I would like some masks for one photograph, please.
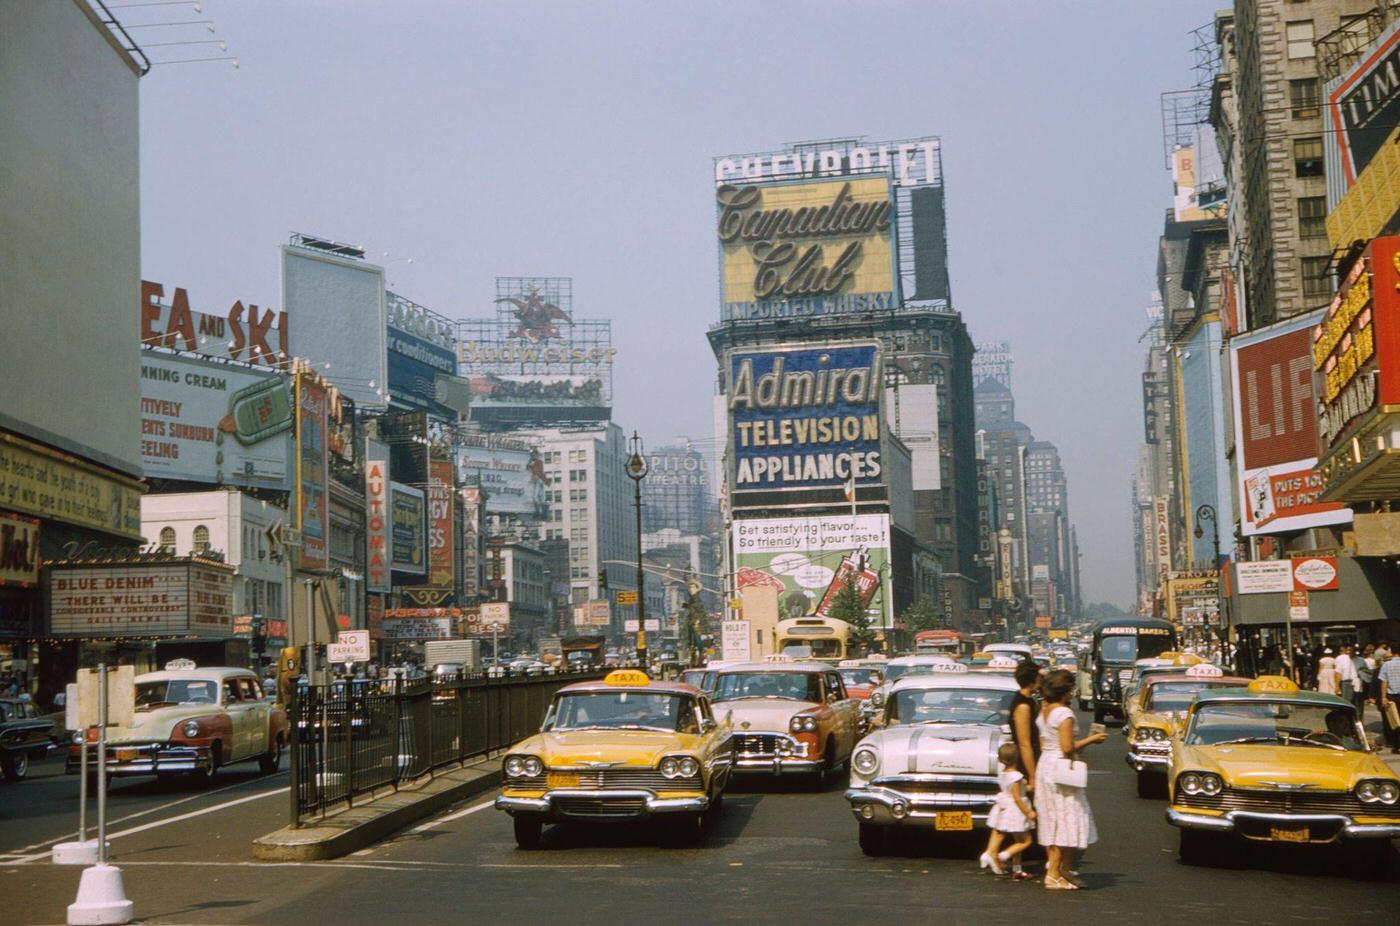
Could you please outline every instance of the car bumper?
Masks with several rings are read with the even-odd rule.
[[[113,776],[131,776],[201,772],[213,770],[213,762],[210,747],[157,743],[127,746],[123,745],[109,746],[107,752],[106,773]],[[65,766],[66,774],[81,774],[80,756],[70,751]],[[91,749],[90,766],[95,768],[96,750]]]
[[[1153,772],[1165,774],[1170,763],[1169,755],[1164,756],[1140,753],[1130,750],[1125,757],[1126,764],[1136,772]]]
[[[849,788],[845,793],[853,814],[859,821],[884,825],[895,825],[939,829],[940,813],[970,812],[973,830],[985,829],[992,804],[984,794],[967,795],[945,792],[934,794],[906,793],[883,787]]]
[[[703,813],[710,808],[710,798],[705,795],[663,798],[644,790],[615,790],[559,789],[534,797],[502,795],[495,798],[494,807],[513,815],[518,813],[542,816],[552,821],[573,820],[627,820],[678,813]]]
[[[1166,814],[1167,822],[1176,827],[1224,833],[1240,833],[1242,825],[1275,825],[1293,827],[1307,826],[1335,830],[1335,835],[1327,839],[1310,840],[1310,842],[1333,842],[1345,839],[1400,839],[1400,822],[1389,824],[1359,824],[1342,814],[1274,814],[1251,811],[1231,811],[1219,816],[1191,813],[1168,807]]]
[[[743,754],[735,757],[733,763],[733,771],[745,773],[763,773],[779,776],[786,774],[812,774],[824,768],[824,760],[792,756]]]

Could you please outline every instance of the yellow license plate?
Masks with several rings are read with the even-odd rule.
[[[580,775],[576,772],[549,772],[547,775],[547,786],[550,788],[564,788],[577,787],[580,782]]]
[[[1310,841],[1310,833],[1308,827],[1292,828],[1270,827],[1270,838],[1275,841],[1299,843],[1305,843]]]
[[[937,813],[935,821],[935,828],[939,831],[970,831],[973,827],[973,820],[971,811]]]
[[[137,759],[139,755],[139,751],[135,749],[117,749],[115,752],[115,757],[117,761],[132,761]]]

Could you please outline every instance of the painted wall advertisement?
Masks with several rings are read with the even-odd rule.
[[[427,492],[428,520],[428,586],[435,588],[452,589],[454,585],[453,532],[453,463],[449,460],[432,458],[429,462],[429,480]]]
[[[137,541],[141,540],[141,486],[138,481],[111,474],[74,457],[26,441],[16,436],[0,433],[0,504],[10,510],[44,519],[51,519]]]
[[[385,445],[367,441],[367,457],[365,467],[366,493],[366,588],[373,592],[388,592],[391,586],[390,543],[391,538],[387,449]]]
[[[50,633],[57,637],[117,637],[187,635],[217,638],[233,636],[232,595],[232,566],[188,560],[147,565],[111,566],[77,566],[55,565],[46,570]]]
[[[292,421],[292,398],[285,378],[280,373],[143,350],[141,361],[141,456],[145,475],[152,477],[282,490],[289,489]]]
[[[880,401],[883,387],[879,349],[874,343],[825,348],[802,348],[731,352],[728,359],[727,402],[730,428],[730,453],[734,467],[732,484],[735,492],[845,487],[852,478],[857,485],[878,483],[882,474]]]
[[[894,201],[889,175],[873,175],[762,184],[721,185],[716,188],[717,229],[724,319],[811,316],[896,308],[899,302],[893,215]]]
[[[871,613],[871,626],[890,627],[893,621],[891,596],[887,587],[889,554],[889,515],[879,514],[741,520],[732,522],[733,551],[739,591],[751,586],[769,586],[777,591],[781,616],[826,615],[839,589],[853,581]]]
[[[461,435],[452,449],[460,481],[480,486],[486,493],[486,512],[493,514],[521,514],[541,518],[547,513],[545,498],[546,485],[543,463],[539,453],[521,441],[482,434],[478,435]]]
[[[425,575],[427,570],[426,543],[426,499],[423,491],[397,482],[391,482],[390,489],[391,568],[396,571],[417,575]]]
[[[1325,484],[1316,468],[1319,439],[1313,373],[1312,329],[1321,319],[1321,310],[1234,337],[1230,342],[1237,476],[1242,503],[1241,532],[1246,535],[1288,532],[1351,521],[1351,510],[1338,504],[1318,501]]]
[[[310,374],[298,374],[295,379],[297,400],[296,458],[297,462],[297,523],[301,533],[300,568],[308,570],[325,570],[328,562],[328,528],[329,506],[328,488],[327,429],[328,397],[326,387]]]

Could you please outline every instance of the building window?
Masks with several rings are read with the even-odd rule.
[[[173,527],[167,526],[161,529],[159,533],[159,547],[161,553],[171,554],[175,553],[176,533]]]
[[[1294,142],[1295,177],[1320,177],[1324,175],[1323,160],[1323,145],[1320,137],[1298,138]]]
[[[1319,82],[1317,78],[1307,78],[1289,81],[1290,101],[1292,108],[1292,115],[1294,119],[1311,118],[1316,118],[1319,114],[1320,101]]]
[[[1310,20],[1287,22],[1285,31],[1287,50],[1287,58],[1292,59],[1307,59],[1315,56],[1314,43],[1314,23]]]
[[[1326,229],[1325,225],[1326,211],[1325,196],[1298,198],[1299,235],[1303,238],[1326,237]]]
[[[199,525],[195,527],[193,534],[193,552],[197,554],[202,554],[208,552],[210,545],[210,538],[209,529],[204,525]]]
[[[1301,259],[1302,277],[1302,290],[1305,297],[1329,297],[1332,291],[1328,273],[1328,268],[1330,260],[1327,256],[1320,257],[1306,257]]]

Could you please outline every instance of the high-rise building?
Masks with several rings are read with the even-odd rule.
[[[714,506],[714,495],[710,485],[708,459],[688,439],[678,438],[675,443],[646,451],[648,470],[642,485],[643,505],[643,528],[646,533],[672,528],[682,534],[699,535],[706,532],[709,513]]]

